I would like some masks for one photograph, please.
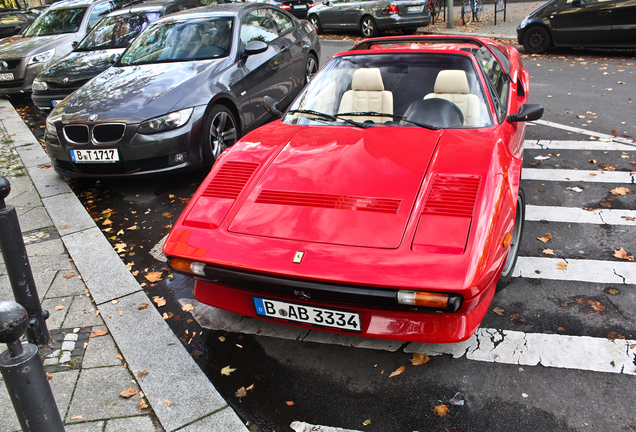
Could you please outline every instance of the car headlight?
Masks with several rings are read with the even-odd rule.
[[[32,84],[32,90],[37,91],[44,91],[48,90],[48,86],[46,82],[35,79]]]
[[[194,108],[188,108],[174,112],[142,122],[137,130],[138,133],[145,134],[151,134],[170,130],[178,128],[187,123],[190,118]]]
[[[55,48],[51,48],[51,49],[41,52],[32,56],[30,60],[29,59],[29,64],[39,63],[43,63],[47,62],[51,60],[55,54]]]
[[[54,124],[49,115],[46,120],[45,132],[45,136],[47,136],[57,138],[57,131]]]

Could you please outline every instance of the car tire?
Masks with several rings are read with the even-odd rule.
[[[240,138],[240,132],[237,120],[231,110],[226,106],[221,104],[213,105],[206,115],[203,123],[202,140],[203,160],[205,169],[209,169],[224,150],[232,146]]]
[[[313,77],[317,72],[318,70],[318,60],[314,54],[309,54],[305,61],[305,72],[304,85],[306,85]]]
[[[401,30],[404,35],[413,35],[417,32],[418,28],[417,27],[415,28],[406,28]]]
[[[530,54],[545,54],[551,45],[551,36],[546,28],[539,26],[533,26],[526,30],[522,41],[525,51]]]
[[[377,36],[379,33],[377,29],[376,23],[372,17],[367,15],[363,17],[360,23],[360,30],[363,36],[364,37],[369,38]]]
[[[523,232],[525,216],[525,195],[522,187],[520,185],[517,200],[517,207],[516,211],[512,237],[510,245],[510,250],[505,262],[500,276],[496,286],[496,290],[499,291],[506,287],[510,283],[518,257]]]
[[[315,28],[317,34],[321,34],[323,31],[322,26],[321,28],[320,20],[317,15],[311,15],[308,20],[309,20],[310,24]]]

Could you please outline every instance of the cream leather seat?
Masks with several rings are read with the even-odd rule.
[[[480,104],[478,96],[469,93],[469,86],[465,70],[443,70],[438,73],[434,87],[434,92],[425,96],[424,99],[435,98],[440,98],[448,100],[456,104],[460,109],[464,116],[464,125],[478,125],[480,122]]]
[[[345,92],[341,100],[338,113],[357,112],[372,112],[393,114],[393,94],[389,91],[384,90],[382,78],[379,68],[363,68],[355,71],[352,78],[351,89]],[[344,116],[353,120],[363,122],[368,120],[378,123],[382,123],[393,120],[391,117],[365,116]]]

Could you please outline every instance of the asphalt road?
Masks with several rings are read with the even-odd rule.
[[[636,251],[636,187],[630,173],[636,163],[636,125],[634,74],[636,67],[634,52],[559,50],[548,56],[524,56],[524,63],[532,76],[530,102],[543,104],[546,111],[541,123],[527,127],[523,185],[529,209],[517,272],[522,272],[505,291],[496,296],[474,344],[438,347],[384,342],[363,349],[360,338],[329,338],[323,334],[294,333],[287,328],[216,313],[192,301],[192,281],[171,274],[148,252],[165,236],[202,178],[202,174],[147,180],[74,183],[75,191],[115,244],[120,244],[121,255],[151,296],[161,295],[170,301],[160,310],[222,394],[248,423],[262,431],[283,431],[294,430],[330,430],[326,426],[367,431],[613,431],[636,430],[636,413],[633,408],[636,356],[630,342],[636,339],[635,263],[612,256],[617,248],[624,248],[631,257]],[[321,65],[329,56],[354,44],[350,41],[324,40]],[[420,366],[411,366],[412,352],[427,353],[431,360]],[[442,418],[433,409],[442,403],[450,409]],[[237,369],[229,376],[222,376],[219,370],[228,365]],[[235,391],[254,384],[245,397],[236,397]],[[619,345],[623,351],[607,354],[607,344]],[[181,305],[196,304],[193,313],[181,312]],[[152,283],[146,276],[161,272],[161,280]],[[624,195],[611,193],[621,186],[631,190]],[[558,262],[567,263],[566,270],[554,270]],[[388,377],[404,365],[404,373]]]

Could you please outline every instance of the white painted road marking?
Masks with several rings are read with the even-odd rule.
[[[558,129],[564,130],[594,137],[605,140],[617,142],[628,143],[633,143],[633,140],[627,138],[623,138],[615,137],[612,135],[596,132],[581,128],[578,128],[544,120],[537,120],[532,123],[540,125],[547,126]]]
[[[516,264],[513,276],[529,278],[587,282],[617,284],[636,284],[636,263],[627,261],[611,261],[576,259],[570,259],[535,257],[521,257],[520,255]],[[557,268],[557,263],[567,263],[566,270],[561,270]]]
[[[540,206],[526,205],[525,221],[538,221],[545,220],[551,222],[580,223],[595,224],[626,225],[636,225],[636,210],[608,209],[586,209],[569,207],[549,206]]]
[[[560,150],[590,150],[613,151],[632,151],[636,150],[636,144],[621,144],[613,142],[583,141],[569,141],[547,140],[526,140],[524,143],[524,148],[527,149]]]
[[[334,427],[325,426],[308,424],[309,423],[294,421],[289,427],[296,432],[361,432],[357,430],[346,429]]]
[[[522,180],[556,181],[577,182],[619,183],[635,184],[636,172],[614,171],[573,170],[557,169],[548,169],[524,168],[522,171]]]
[[[455,344],[431,344],[411,343],[403,350],[408,353],[417,352],[431,356],[449,354],[456,358],[464,357],[468,359],[487,362],[533,366],[540,365],[547,367],[636,375],[636,341],[618,339],[611,341],[607,339],[584,336],[573,336],[554,334],[526,333],[515,331],[481,328],[467,341]]]

